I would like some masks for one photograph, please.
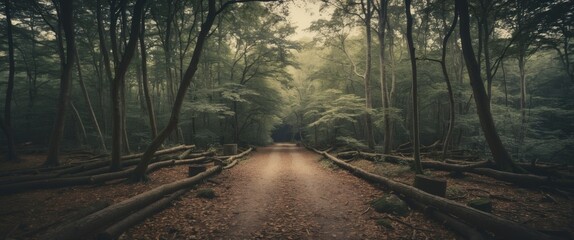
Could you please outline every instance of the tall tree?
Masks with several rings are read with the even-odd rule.
[[[445,159],[448,147],[451,140],[455,122],[455,106],[454,95],[450,79],[447,68],[446,61],[447,46],[449,39],[453,32],[456,26],[458,19],[458,13],[459,12],[455,11],[452,24],[447,30],[442,42],[442,47],[441,58],[440,62],[442,71],[447,88],[447,90],[449,101],[449,120],[448,129],[443,142],[442,155],[442,159]],[[446,28],[446,17],[443,17],[443,24]],[[446,13],[446,9],[443,9],[443,14]]]
[[[416,174],[423,174],[422,167],[420,160],[420,147],[419,124],[418,99],[417,72],[415,52],[414,43],[412,35],[412,30],[413,20],[411,12],[411,0],[405,0],[405,10],[407,21],[407,30],[406,34],[408,46],[411,65],[412,79],[412,112],[413,117],[412,136],[412,141],[414,152],[413,151],[414,159],[414,166]]]
[[[391,152],[391,144],[392,138],[391,131],[390,105],[390,99],[387,80],[385,74],[386,74],[385,69],[385,48],[386,50],[385,41],[385,31],[387,27],[387,16],[388,0],[380,0],[377,8],[378,14],[378,29],[377,33],[379,41],[379,56],[380,82],[382,95],[382,99],[384,122],[384,136],[383,153],[387,154]]]
[[[107,152],[107,150],[104,137],[103,136],[98,120],[95,113],[86,87],[83,78],[80,61],[77,49],[76,48],[75,54],[77,70],[78,75],[78,79],[82,93],[83,96],[86,104],[86,106],[90,114],[90,118],[92,121],[97,132],[100,141],[101,147],[104,152]]]
[[[471,85],[479,119],[485,138],[498,168],[502,170],[512,171],[517,170],[515,165],[503,144],[497,132],[491,112],[490,107],[489,98],[486,92],[480,72],[480,68],[476,59],[472,45],[472,40],[470,34],[470,18],[468,10],[468,4],[467,0],[455,0],[455,8],[459,15],[460,21],[460,36],[463,54],[467,69]]]
[[[145,41],[145,13],[143,13],[141,21],[141,30],[139,38],[140,53],[141,61],[142,83],[143,93],[144,91],[145,104],[148,115],[151,132],[152,139],[157,137],[157,129],[155,113],[151,99],[148,80],[147,63],[147,57]]]
[[[210,32],[217,15],[225,10],[225,8],[232,4],[240,2],[248,2],[251,0],[233,0],[225,2],[218,10],[216,7],[216,0],[209,0],[208,5],[208,10],[197,37],[193,53],[190,62],[180,83],[175,100],[173,104],[169,121],[162,131],[152,141],[146,149],[142,157],[140,162],[134,170],[132,177],[131,176],[132,181],[141,181],[146,179],[146,172],[149,164],[155,152],[178,125],[182,106],[184,100],[189,87],[198,68],[202,52],[205,44],[210,34]]]
[[[18,158],[15,149],[14,132],[13,132],[11,110],[13,94],[14,85],[15,69],[14,50],[14,46],[12,28],[12,20],[11,0],[4,0],[5,5],[6,27],[6,32],[8,40],[8,55],[9,71],[5,102],[4,109],[4,117],[3,124],[2,128],[5,134],[7,142],[7,149],[6,156],[8,161],[14,161],[18,160]]]
[[[124,131],[123,117],[124,113],[123,108],[121,89],[124,84],[127,71],[136,49],[141,29],[141,20],[146,0],[138,0],[135,5],[131,23],[129,39],[123,54],[121,60],[115,70],[115,74],[111,84],[112,100],[112,150],[110,170],[115,171],[121,169],[120,160],[122,149],[122,138]]]
[[[370,111],[372,108],[371,83],[372,53],[372,28],[371,23],[374,11],[373,0],[361,0],[361,8],[364,15],[363,19],[364,23],[366,36],[366,40],[365,71],[363,76],[364,80],[365,100],[366,110],[365,117],[366,127],[365,132],[366,130],[365,136],[369,149],[374,149],[374,134],[372,117]]]
[[[73,68],[75,60],[75,37],[73,21],[73,0],[60,0],[56,6],[58,17],[58,28],[62,28],[65,40],[66,47],[64,49],[62,41],[61,32],[57,31],[59,46],[61,66],[60,87],[56,117],[50,138],[50,142],[47,157],[44,165],[51,166],[56,166],[60,164],[59,159],[61,141],[63,137],[66,112],[70,101],[71,83]],[[65,51],[65,55],[61,54]]]

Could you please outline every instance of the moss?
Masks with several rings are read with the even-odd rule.
[[[492,210],[492,201],[488,198],[477,198],[479,199],[474,199],[468,202],[467,205],[468,206],[476,209],[479,210],[490,213]]]
[[[446,190],[446,198],[451,199],[463,198],[466,196],[467,192],[466,190],[455,187],[448,187]]]
[[[333,163],[330,159],[322,157],[319,161],[321,166],[328,169],[335,170],[339,169],[339,167]]]
[[[200,198],[212,199],[216,197],[214,190],[210,188],[206,188],[208,189],[201,189],[197,192],[196,196]]]
[[[376,222],[377,225],[382,226],[388,229],[393,229],[392,222],[391,220],[384,218],[380,218],[382,219],[377,219]]]
[[[371,204],[374,210],[378,212],[387,213],[396,215],[400,216],[404,216],[408,214],[410,210],[409,209],[406,203],[395,195],[390,194],[388,195],[387,195],[372,201]]]

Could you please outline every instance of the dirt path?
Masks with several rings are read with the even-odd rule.
[[[229,194],[235,196],[229,204],[236,207],[231,211],[235,214],[230,220],[231,227],[221,235],[239,239],[255,237],[268,237],[275,236],[299,238],[365,238],[368,232],[378,232],[374,224],[368,224],[362,214],[369,206],[365,204],[372,196],[365,196],[370,191],[360,191],[361,188],[371,188],[358,179],[342,177],[320,165],[318,161],[318,156],[303,149],[290,144],[279,144],[266,148],[261,148],[242,167],[237,169],[237,180],[233,184]]]
[[[369,209],[369,202],[383,195],[382,191],[343,170],[334,170],[318,155],[292,144],[277,144],[272,146],[259,148],[240,164],[219,174],[213,179],[187,194],[172,207],[160,213],[128,231],[121,239],[426,239],[430,238],[445,239],[452,239],[453,235],[445,231],[435,232],[439,225],[432,226],[421,214],[413,212],[405,219],[411,226],[393,223],[392,231],[376,224],[378,219],[383,219],[384,215]],[[197,190],[211,187],[218,197],[212,199],[204,199],[196,197]],[[412,226],[423,225],[427,232],[413,231]]]

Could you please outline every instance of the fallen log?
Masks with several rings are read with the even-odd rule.
[[[90,177],[71,177],[69,178],[55,178],[42,180],[14,183],[2,185],[0,187],[0,195],[4,195],[36,189],[55,188],[73,186],[83,185],[87,185],[91,184]]]
[[[129,214],[153,203],[167,195],[171,194],[180,190],[192,187],[195,184],[204,179],[221,171],[221,167],[217,166],[211,168],[204,172],[194,177],[181,180],[158,187],[108,207],[95,213],[91,214],[84,218],[58,229],[52,234],[43,236],[39,239],[52,240],[65,240],[82,239],[94,234],[100,229],[106,228],[106,227]]]
[[[60,176],[59,174],[51,173],[43,173],[45,174],[31,175],[22,175],[18,176],[6,177],[0,179],[0,185],[10,184],[13,183],[31,181],[53,178]]]
[[[168,207],[173,201],[181,196],[190,190],[187,188],[178,191],[169,195],[158,201],[149,205],[125,218],[109,227],[103,231],[97,234],[96,239],[101,240],[111,240],[116,239],[124,232],[131,227],[158,213]]]
[[[41,232],[48,230],[48,233],[52,232],[48,229],[54,229],[55,224],[61,226],[72,223],[95,212],[99,211],[111,205],[110,203],[102,201],[97,201],[87,206],[82,207],[75,211],[69,214],[67,214],[61,217],[56,221],[50,222],[39,227],[31,231],[25,233],[19,237],[25,238],[29,238],[34,235]]]
[[[425,160],[420,162],[423,168],[428,168],[438,170],[456,172],[469,172],[485,176],[522,186],[529,187],[534,187],[547,185],[552,186],[557,186],[570,187],[574,186],[574,181],[568,180],[555,179],[548,177],[531,174],[520,174],[507,172],[486,168],[487,167],[493,166],[493,163],[486,161],[476,162],[469,164],[451,164],[442,162]],[[412,163],[413,159],[412,158],[402,157],[390,155],[358,152],[363,157],[373,159],[379,159],[382,157],[386,158],[390,157],[405,163]],[[448,161],[451,162],[461,162],[459,161]]]
[[[195,147],[195,145],[181,145],[167,149],[160,150],[155,152],[154,155],[155,156],[172,153],[178,152],[184,150],[190,149]],[[142,157],[144,153],[137,153],[139,154],[134,154],[122,156],[121,159],[121,160],[125,160],[137,158],[141,158]]]
[[[547,235],[512,221],[494,215],[470,208],[457,202],[436,196],[417,189],[411,186],[402,183],[396,182],[388,178],[373,174],[344,162],[326,152],[323,152],[313,149],[316,152],[326,157],[342,168],[348,170],[353,174],[369,181],[382,184],[394,191],[414,200],[436,208],[441,211],[449,213],[467,222],[476,226],[480,226],[498,236],[509,239],[531,239],[535,240],[548,239],[552,239]]]
[[[443,224],[461,235],[466,239],[471,240],[480,240],[484,239],[483,235],[479,231],[451,216],[440,211],[435,208],[433,208],[412,200],[407,200],[408,203],[416,208],[421,210],[427,216],[431,218],[435,219]]]
[[[177,159],[181,160],[183,159],[198,158],[196,157],[210,156],[215,155],[215,152],[213,151],[209,151],[193,153],[193,149],[191,148],[190,148],[178,156]]]
[[[239,161],[239,159],[250,153],[253,149],[251,146],[250,148],[243,152],[239,154],[230,157],[225,161],[229,163],[222,168],[224,169],[228,169],[236,165]]]
[[[188,159],[175,160],[174,165],[178,165],[193,164],[201,164],[211,162],[211,159],[208,158],[204,156],[202,157],[200,157]]]
[[[357,156],[359,152],[354,150],[352,151],[346,151],[337,153],[337,155],[335,155],[339,158],[346,159],[351,159]]]
[[[227,161],[233,161],[233,160],[241,158],[246,155],[250,153],[253,149],[252,147],[251,147],[246,150],[240,153],[241,154],[234,155],[228,158]]]
[[[462,172],[471,171],[472,169],[491,166],[494,165],[489,161],[485,161],[469,164],[451,164],[435,161],[421,161],[421,165],[425,168],[431,168],[437,170],[449,171],[456,172]]]
[[[476,168],[468,170],[468,172],[474,173],[490,177],[499,180],[512,183],[523,186],[528,187],[537,187],[546,185],[556,187],[556,186],[565,187],[574,187],[574,181],[564,180],[557,180],[547,177],[530,174],[520,174],[508,172],[500,171],[492,169],[486,168]]]
[[[238,163],[238,159],[233,160],[231,163],[230,163],[223,167],[223,169],[229,169],[236,165]]]
[[[133,171],[134,167],[132,167],[121,171],[87,176],[70,177],[54,178],[35,181],[31,181],[0,185],[0,195],[4,195],[38,189],[58,188],[63,187],[83,185],[100,184],[110,181],[129,177]],[[178,160],[168,160],[150,164],[146,172],[148,174],[164,167],[186,164],[196,162],[205,161],[205,157],[199,157],[201,158]]]

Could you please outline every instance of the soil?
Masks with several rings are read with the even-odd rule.
[[[413,236],[417,239],[433,238],[438,239],[454,239],[456,235],[446,230],[435,230],[443,228],[438,224],[430,221],[415,211],[403,219],[411,226],[397,222],[393,223],[393,231],[378,225],[376,220],[385,218],[386,214],[376,213],[370,207],[370,202],[384,194],[379,189],[349,174],[343,170],[335,169],[318,155],[293,144],[277,144],[270,147],[259,148],[249,158],[235,167],[225,171],[175,203],[173,207],[166,210],[125,233],[122,239],[382,239],[409,239]],[[218,197],[212,199],[203,199],[195,196],[194,192],[207,188],[213,189]]]
[[[407,216],[395,216],[376,212],[369,206],[372,201],[390,192],[378,186],[370,184],[333,165],[318,155],[293,144],[277,144],[272,146],[259,148],[235,166],[198,185],[172,204],[169,208],[128,230],[119,239],[457,239],[461,237],[437,222],[426,217],[419,211],[411,211]],[[56,189],[38,190],[4,196],[0,196],[0,238],[23,239],[38,239],[50,229],[64,221],[68,215],[97,201],[116,203],[155,187],[187,177],[187,166],[178,166],[159,170],[150,175],[151,182],[132,184],[119,180],[96,186],[81,186]],[[493,214],[501,216],[537,229],[574,233],[574,203],[568,197],[550,190],[538,189],[526,189],[478,175],[470,174],[455,178],[444,172],[428,170],[427,174],[448,179],[447,198],[464,203],[476,198],[489,197],[493,202]],[[380,163],[357,159],[350,163],[367,170],[410,185],[414,176],[408,166]],[[25,162],[16,164],[0,163],[0,169],[4,170],[35,166],[41,164],[43,155],[24,155]],[[215,192],[215,198],[202,198],[197,195],[207,189]],[[78,161],[78,157],[69,154],[64,161]]]

